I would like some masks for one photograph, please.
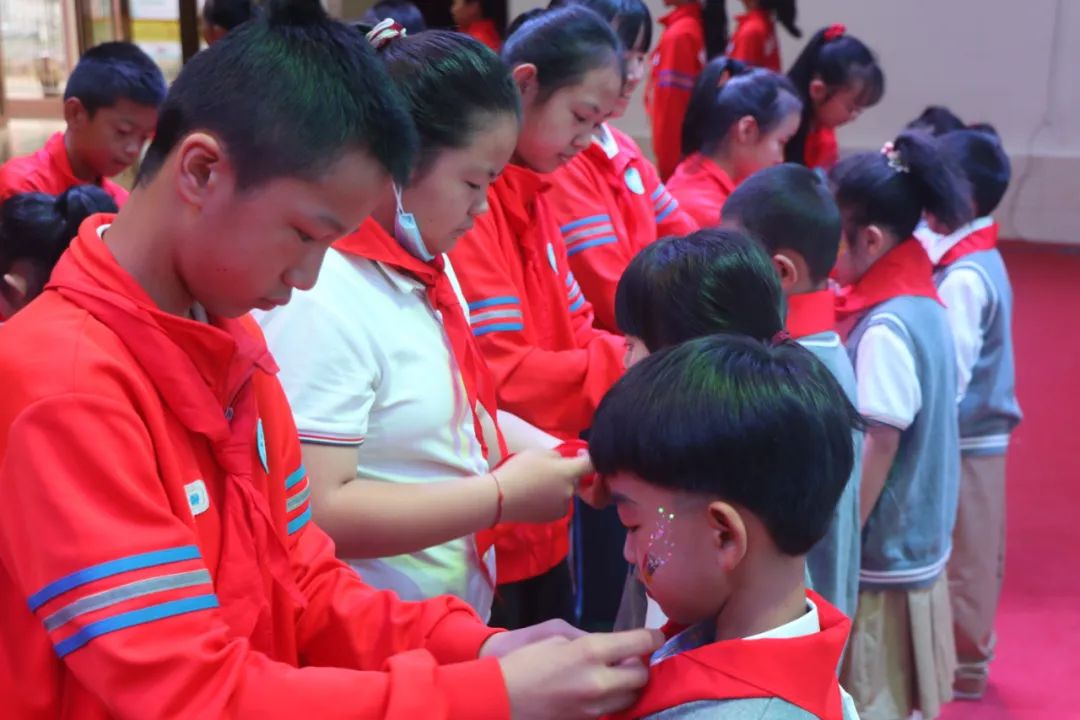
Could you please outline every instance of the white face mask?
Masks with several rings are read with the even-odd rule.
[[[428,251],[414,217],[412,213],[405,212],[402,202],[402,194],[400,189],[395,183],[394,190],[396,201],[396,209],[394,233],[396,240],[413,256],[425,262],[430,262],[436,258]]]

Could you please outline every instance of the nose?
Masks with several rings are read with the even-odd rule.
[[[487,213],[489,210],[489,205],[486,192],[479,202],[473,204],[472,208],[470,210],[470,216],[474,218]]]
[[[592,140],[592,131],[588,130],[575,136],[572,146],[578,151],[582,151],[589,147]]]
[[[327,248],[326,246],[321,246],[305,254],[299,263],[293,267],[285,274],[284,281],[288,286],[302,291],[310,290],[316,283]]]

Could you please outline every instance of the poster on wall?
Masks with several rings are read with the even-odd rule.
[[[166,21],[179,21],[179,0],[129,0],[129,7],[130,15],[133,21],[143,20]]]

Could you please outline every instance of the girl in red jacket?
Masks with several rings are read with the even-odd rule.
[[[702,5],[698,0],[664,0],[665,6],[672,7],[672,11],[660,19],[664,29],[658,45],[651,57],[651,72],[645,95],[645,106],[651,122],[652,140],[656,163],[662,179],[666,180],[672,173],[680,158],[679,147],[680,131],[694,82],[707,61],[706,41]]]
[[[778,72],[782,71],[778,40],[776,34],[776,24],[778,20],[793,37],[802,38],[802,31],[795,25],[796,11],[796,0],[742,0],[747,12],[736,18],[737,25],[726,52],[728,57],[752,65]]]
[[[557,437],[572,440],[591,424],[592,414],[601,397],[622,373],[623,338],[594,328],[592,310],[568,264],[566,246],[546,195],[551,185],[541,173],[551,173],[589,145],[596,129],[615,107],[622,89],[621,45],[611,28],[592,11],[577,6],[551,10],[524,23],[508,40],[502,54],[521,92],[524,122],[510,163],[488,192],[490,212],[477,218],[475,225],[450,253],[468,306],[474,334],[496,378],[499,406]],[[546,574],[545,578],[499,590],[507,616],[492,615],[517,623],[554,616],[566,616],[571,612],[569,573],[564,561],[569,547],[565,521],[542,534],[509,532],[496,543],[500,579],[522,581]]]
[[[682,210],[661,181],[655,167],[629,136],[606,122],[597,129],[588,148],[554,173],[549,198],[566,246],[570,265],[586,298],[594,307],[597,326],[615,333],[614,299],[617,283],[628,263],[640,250],[662,236],[687,234],[697,228],[697,224]],[[575,4],[585,5],[609,22],[625,47],[626,79],[611,119],[616,120],[624,114],[634,92],[644,77],[645,57],[651,42],[652,19],[648,9],[642,0],[576,0]]]
[[[685,157],[668,184],[670,192],[703,228],[719,224],[721,206],[738,183],[759,170],[782,162],[785,145],[798,127],[802,105],[787,79],[771,71],[748,68],[741,63],[721,57],[712,60],[698,80],[684,124],[682,139]]]
[[[884,76],[874,54],[864,43],[847,33],[844,25],[833,25],[814,34],[787,74],[804,103],[801,122],[798,131],[788,144],[785,153],[786,161],[827,170],[837,163],[839,155],[835,129],[855,120],[864,110],[877,104],[882,98],[885,88]]]
[[[487,46],[496,53],[500,51],[502,44],[502,36],[493,19],[494,14],[487,0],[453,0],[450,11],[453,20],[459,31],[466,34]]]

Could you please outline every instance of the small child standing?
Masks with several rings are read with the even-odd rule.
[[[954,695],[960,699],[978,699],[984,694],[996,642],[993,625],[1002,586],[1005,550],[1005,469],[1009,436],[1022,417],[1016,396],[1012,333],[1013,292],[1005,265],[996,245],[999,228],[991,216],[1003,197],[1010,179],[1010,163],[997,137],[985,131],[961,130],[942,135],[937,142],[944,157],[960,169],[970,182],[976,219],[947,236],[919,232],[919,237],[935,265],[935,279],[946,308],[955,343],[960,396],[959,419],[961,458],[960,495],[952,556],[948,568],[958,659]]]
[[[706,64],[705,22],[701,3],[696,0],[664,0],[664,5],[673,9],[659,20],[664,29],[657,47],[651,55],[651,71],[645,94],[645,106],[651,125],[653,149],[661,179],[666,181],[674,171],[680,159],[680,133],[695,81]]]
[[[111,195],[120,206],[126,199],[129,192],[108,178],[121,173],[137,161],[144,146],[154,132],[158,116],[158,108],[166,95],[166,84],[162,72],[148,55],[135,45],[127,42],[109,42],[97,46],[85,52],[67,80],[63,107],[67,130],[53,134],[42,149],[30,155],[13,158],[0,167],[0,200],[20,193],[37,192],[58,196],[70,187],[89,183],[98,184]]]
[[[747,13],[736,18],[737,24],[726,52],[727,57],[776,72],[781,72],[781,61],[778,40],[776,34],[776,25],[778,20],[794,38],[802,38],[802,33],[795,23],[797,9],[795,0],[742,0]]]
[[[771,257],[787,300],[786,328],[790,334],[828,367],[854,404],[856,400],[856,383],[853,367],[836,329],[835,295],[828,287],[828,275],[835,264],[841,240],[842,225],[840,212],[828,188],[818,174],[798,164],[785,164],[763,170],[747,179],[729,198],[723,208],[724,224],[742,229],[761,242]],[[861,536],[858,490],[861,474],[862,432],[854,434],[855,458],[851,477],[836,508],[828,533],[808,554],[807,561],[812,587],[848,616],[854,617],[858,595]]]
[[[624,555],[637,568],[649,592],[672,621],[665,629],[669,641],[651,657],[650,682],[636,704],[616,718],[678,718],[814,717],[830,720],[858,718],[852,703],[839,686],[836,673],[850,624],[846,617],[804,585],[805,555],[824,535],[853,465],[852,431],[860,419],[831,373],[809,352],[789,340],[767,343],[745,336],[722,334],[696,339],[653,354],[631,369],[608,393],[596,414],[590,441],[591,458],[605,479],[627,534]]]
[[[871,720],[906,718],[916,709],[929,720],[952,698],[955,651],[945,569],[951,550],[959,478],[955,354],[947,317],[933,282],[931,261],[912,235],[924,214],[942,228],[956,228],[971,218],[963,180],[943,161],[930,137],[906,132],[879,153],[863,153],[846,158],[829,175],[844,222],[844,240],[835,271],[836,280],[846,286],[838,299],[838,318],[855,322],[846,343],[856,371],[858,408],[867,420],[860,495],[863,538],[859,604],[842,677],[855,698],[862,716]]]

